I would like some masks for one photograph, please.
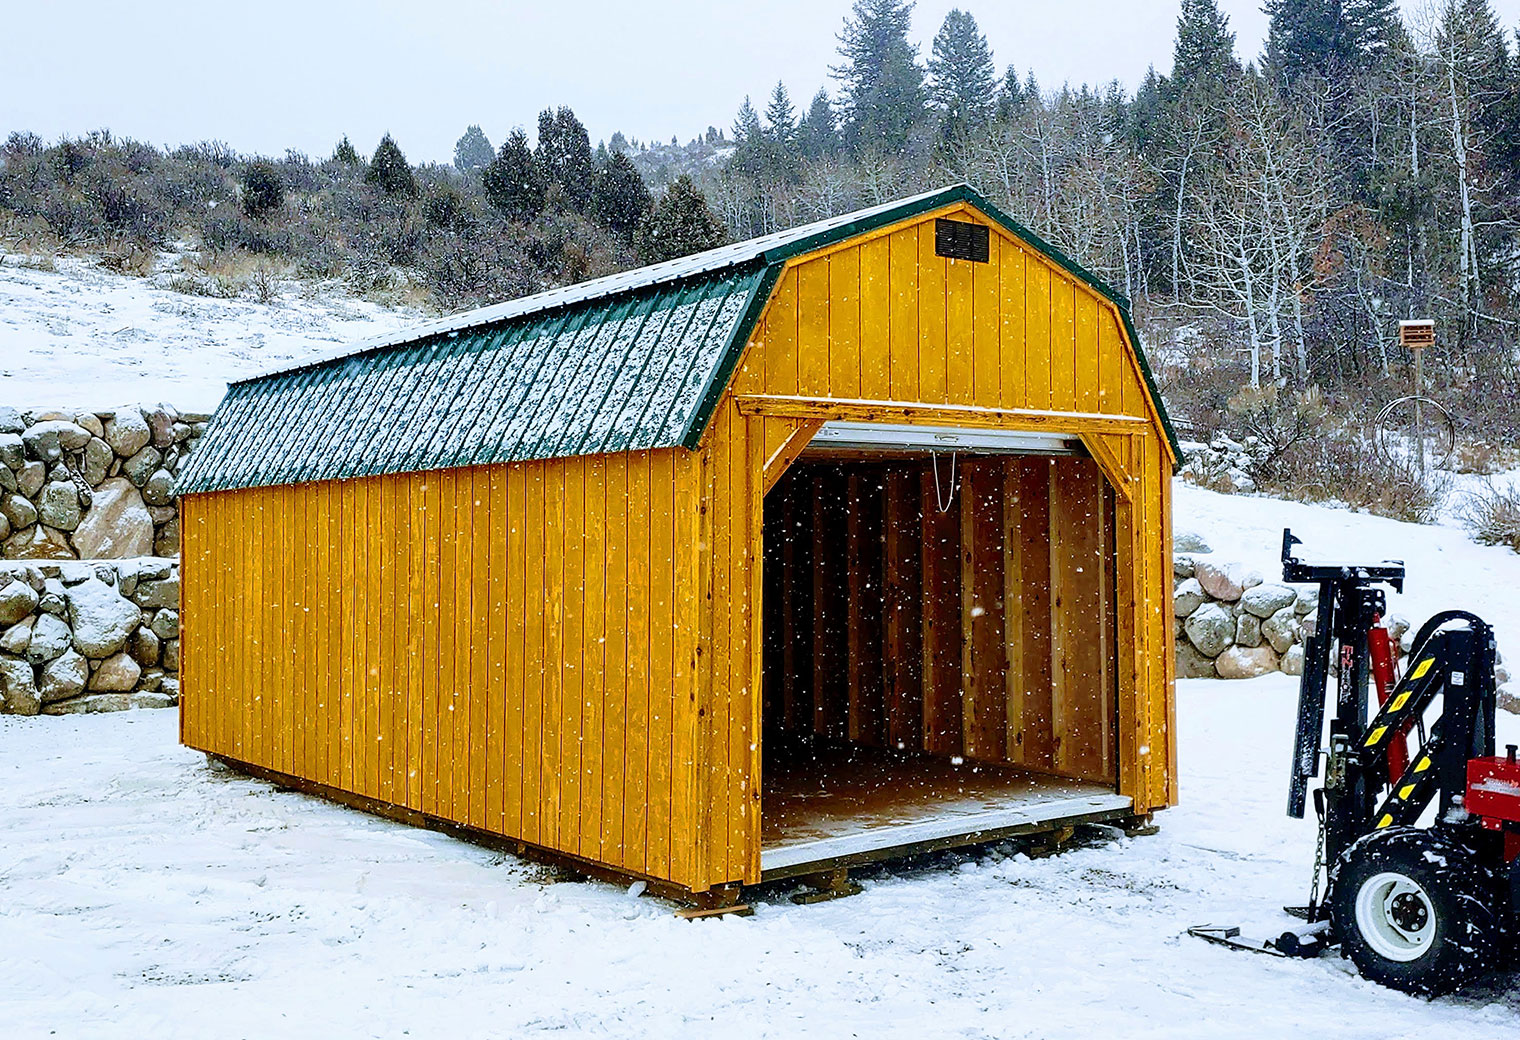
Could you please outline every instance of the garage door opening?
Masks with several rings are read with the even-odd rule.
[[[1030,444],[981,439],[972,452],[928,450],[923,431],[876,432],[867,440],[837,426],[823,431],[766,495],[764,525],[762,873],[777,877],[1124,814],[1131,800],[1116,793],[1117,672],[1114,496],[1094,461],[1055,438],[1032,446],[1062,455],[1027,455]]]

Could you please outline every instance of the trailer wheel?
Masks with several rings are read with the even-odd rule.
[[[1502,938],[1498,888],[1494,878],[1470,850],[1432,831],[1405,827],[1373,832],[1353,844],[1340,858],[1332,872],[1330,904],[1333,936],[1364,977],[1401,991],[1429,996],[1450,992],[1474,976],[1498,967]]]

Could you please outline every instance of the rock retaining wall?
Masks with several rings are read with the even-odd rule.
[[[1317,607],[1317,589],[1297,590],[1286,585],[1264,582],[1260,574],[1245,571],[1240,565],[1212,560],[1209,547],[1199,536],[1183,533],[1175,538],[1179,550],[1174,557],[1174,611],[1177,678],[1250,678],[1278,671],[1298,676],[1303,670],[1303,619]]]
[[[146,558],[120,561],[0,563],[0,713],[30,715],[119,710],[132,707],[168,707],[177,704],[179,691],[179,568],[176,559]]]
[[[179,534],[174,484],[209,416],[178,412],[167,404],[126,406],[112,411],[37,410],[24,412],[0,405],[0,554],[6,559],[117,559],[177,555]]]

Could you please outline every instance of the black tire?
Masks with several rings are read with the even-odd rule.
[[[1332,869],[1330,903],[1332,936],[1364,977],[1399,991],[1428,996],[1450,992],[1476,976],[1501,966],[1503,935],[1500,894],[1496,880],[1469,849],[1430,830],[1403,827],[1371,832],[1348,848]]]

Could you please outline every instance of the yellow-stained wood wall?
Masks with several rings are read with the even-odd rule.
[[[760,879],[762,512],[765,492],[828,414],[797,414],[780,396],[836,402],[842,418],[880,401],[1073,414],[1071,420],[1002,414],[995,424],[1080,433],[1115,490],[1118,787],[1143,811],[1175,801],[1169,610],[1170,571],[1169,450],[1114,308],[1040,253],[992,226],[992,262],[978,265],[934,256],[933,217],[989,221],[959,205],[788,263],[697,452],[669,449],[191,495],[182,499],[183,635],[182,739],[196,748],[699,891],[719,883]],[[1102,424],[1094,414],[1146,420]]]
[[[711,871],[694,860],[702,822],[695,799],[698,692],[696,681],[699,455],[673,449],[193,495],[183,499],[183,601],[186,659],[181,739],[192,747],[647,876],[697,886]]]

